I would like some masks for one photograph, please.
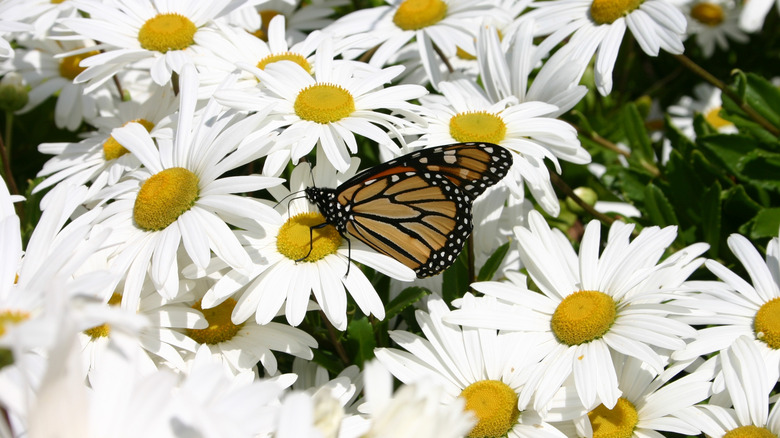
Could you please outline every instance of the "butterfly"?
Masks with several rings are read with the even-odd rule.
[[[357,239],[378,252],[394,258],[415,271],[418,278],[435,275],[452,265],[459,254],[472,230],[472,207],[474,200],[488,188],[501,180],[508,172],[513,162],[512,155],[503,147],[488,143],[459,143],[418,150],[362,171],[335,188],[310,187],[305,189],[305,197],[318,207],[326,222],[313,228],[331,225],[349,242],[350,237]]]

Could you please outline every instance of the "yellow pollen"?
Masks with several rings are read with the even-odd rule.
[[[268,27],[271,19],[280,14],[279,12],[272,10],[263,10],[258,12],[261,18],[261,27],[254,32],[252,32],[253,35],[262,40],[268,42]]]
[[[106,323],[84,330],[84,333],[89,336],[94,340],[103,337],[107,337],[110,335],[111,329],[110,325]],[[110,306],[119,306],[121,303],[122,295],[114,292],[107,303]]]
[[[754,329],[756,338],[764,342],[771,348],[776,350],[780,348],[780,298],[774,298],[761,306],[756,314],[754,321]]]
[[[591,17],[599,25],[612,23],[616,20],[628,14],[639,7],[643,2],[645,0],[593,0],[590,10]]]
[[[699,2],[691,8],[690,15],[695,19],[705,25],[714,27],[722,23],[725,19],[725,15],[722,7],[717,4],[706,2]]]
[[[773,433],[769,430],[763,427],[759,427],[754,425],[747,425],[738,427],[727,432],[723,436],[723,438],[777,438],[777,435]]]
[[[59,60],[59,70],[60,76],[71,81],[75,79],[78,75],[87,68],[79,65],[82,60],[98,54],[98,51],[92,51],[84,53],[65,57]]]
[[[638,421],[638,414],[633,404],[627,399],[620,397],[612,410],[608,409],[602,404],[587,414],[592,426],[593,434],[593,438],[631,438]]]
[[[109,161],[118,158],[130,152],[116,141],[112,135],[103,143],[104,160]],[[144,119],[137,119],[132,121],[140,124],[146,128],[147,132],[151,132],[154,127],[154,123]]]
[[[60,4],[64,2],[66,0],[50,0],[50,3],[55,4]]]
[[[194,43],[194,38],[197,28],[193,22],[186,17],[176,13],[159,14],[145,22],[141,28],[138,35],[138,39],[142,47],[147,50],[165,53],[172,50],[182,50],[188,47]]]
[[[263,71],[267,65],[275,62],[284,60],[291,61],[299,65],[305,69],[309,74],[313,74],[311,64],[306,60],[306,58],[299,54],[290,52],[290,51],[279,54],[266,56],[257,63],[257,67]]]
[[[195,204],[199,194],[198,177],[186,168],[176,167],[163,170],[147,179],[142,185],[138,193],[134,206],[134,218],[137,225],[147,231],[158,231],[164,229]]]
[[[316,228],[311,228],[325,223],[325,218],[319,213],[311,212],[297,215],[290,218],[279,230],[277,237],[277,250],[291,260],[298,260],[307,257],[302,261],[315,262],[331,254],[335,254],[341,243],[342,237],[332,225]],[[312,252],[306,257],[310,247]]]
[[[500,116],[483,111],[477,111],[457,114],[450,119],[450,134],[457,142],[479,142],[500,143],[506,137],[506,125]]]
[[[471,411],[476,415],[478,422],[467,436],[471,438],[492,437],[500,437],[505,436],[517,422],[520,414],[517,406],[518,397],[514,390],[503,382],[495,380],[482,380],[474,383],[465,388],[460,394],[466,401],[465,409]]]
[[[355,110],[355,103],[351,94],[345,89],[340,86],[331,84],[315,84],[305,88],[299,92],[294,104],[294,109],[297,115],[302,119],[324,124],[335,122],[351,115]]]
[[[243,326],[243,324],[236,325],[232,323],[231,316],[233,309],[237,303],[233,298],[229,298],[220,304],[210,309],[202,309],[200,300],[192,306],[192,308],[201,311],[208,323],[208,327],[204,329],[188,329],[187,333],[192,339],[201,344],[208,344],[213,345],[231,340],[240,330]]]
[[[551,326],[553,332],[561,343],[571,346],[589,342],[599,338],[607,332],[615,320],[617,313],[616,304],[610,296],[598,291],[578,291],[564,298],[555,311],[552,317]]]
[[[730,121],[723,119],[719,114],[722,107],[719,106],[708,111],[704,115],[705,120],[712,126],[716,129],[721,129],[728,126],[732,126],[734,124]]]
[[[10,325],[15,325],[20,323],[30,318],[30,314],[28,312],[19,310],[4,310],[0,312],[0,337],[6,333],[7,329]]]
[[[446,15],[447,11],[447,4],[441,0],[404,0],[399,6],[393,17],[393,21],[395,25],[404,30],[418,30],[435,24],[442,20]]]

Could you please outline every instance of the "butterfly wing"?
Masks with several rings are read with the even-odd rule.
[[[362,172],[345,182],[336,189],[336,206],[340,213],[327,220],[379,252],[394,258],[415,270],[419,278],[435,275],[450,266],[462,249],[472,229],[471,208],[474,199],[506,175],[512,163],[511,155],[505,148],[491,144],[461,143],[416,151]]]

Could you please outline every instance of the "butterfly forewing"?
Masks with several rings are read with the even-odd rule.
[[[511,155],[506,149],[492,144],[462,143],[416,151],[361,172],[334,189],[309,188],[305,191],[309,200],[317,205],[328,223],[333,225],[342,233],[358,239],[377,251],[394,258],[415,270],[418,277],[435,275],[450,266],[462,249],[472,229],[471,208],[474,199],[505,176],[512,163]]]

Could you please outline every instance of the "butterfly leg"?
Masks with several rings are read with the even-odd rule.
[[[324,227],[328,225],[328,224],[329,223],[326,222],[316,225],[310,227],[310,241],[309,250],[306,255],[300,258],[295,260],[296,263],[299,262],[303,261],[310,256],[312,251],[313,251],[313,232],[315,229],[319,229]]]

